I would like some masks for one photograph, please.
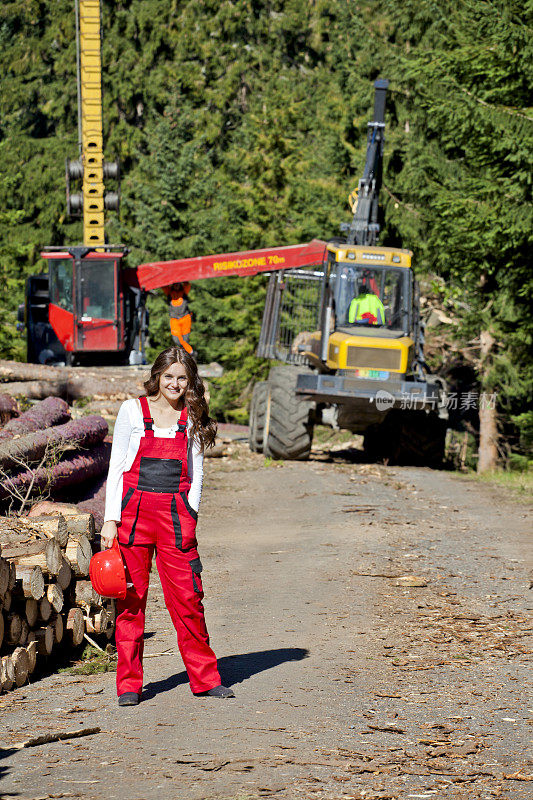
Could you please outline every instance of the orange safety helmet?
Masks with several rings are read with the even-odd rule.
[[[91,558],[89,572],[92,585],[96,592],[103,597],[117,599],[125,599],[126,595],[126,581],[125,570],[117,539],[115,538],[112,547],[96,554]]]

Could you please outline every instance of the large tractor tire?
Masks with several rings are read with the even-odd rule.
[[[249,446],[251,451],[259,453],[263,452],[263,446],[265,419],[268,395],[268,385],[266,381],[255,383],[253,390],[250,407],[249,430]]]
[[[302,399],[296,392],[297,376],[306,369],[287,366],[273,367],[269,375],[263,451],[266,455],[276,459],[293,460],[306,460],[310,454],[313,434],[314,414],[314,402]]]
[[[381,425],[372,427],[365,435],[364,447],[367,457],[372,460],[386,461],[391,465],[428,466],[434,468],[442,466],[445,453],[446,422],[433,413],[427,414],[423,411],[391,410]]]

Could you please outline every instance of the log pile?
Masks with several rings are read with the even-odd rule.
[[[17,401],[11,396],[7,394],[0,394],[0,425],[4,425],[14,417],[18,417],[20,412]]]
[[[76,399],[83,398],[125,400],[130,397],[137,397],[143,390],[143,381],[147,379],[148,367],[58,367],[0,360],[0,387],[11,396],[21,395],[29,399],[42,399],[48,397],[63,398],[71,402]]]
[[[103,636],[104,640],[111,639],[114,633],[115,615],[114,601],[104,599],[95,592],[88,578],[90,557],[96,549],[94,520],[91,514],[80,512],[65,505],[61,514],[57,513],[31,517],[0,517],[0,691],[23,685],[41,660],[67,648],[76,648],[82,643],[86,633]]]
[[[65,401],[56,397],[49,397],[37,403],[17,418],[13,418],[0,429],[0,502],[12,499],[15,510],[20,512],[34,495],[55,494],[69,487],[84,485],[105,473],[109,464],[110,444],[104,441],[108,432],[107,422],[101,416],[93,415],[71,420],[69,408]]]

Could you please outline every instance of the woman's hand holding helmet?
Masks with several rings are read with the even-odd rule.
[[[114,539],[117,537],[117,522],[113,520],[109,520],[104,523],[100,534],[101,540],[101,544],[103,548],[108,548],[112,547]]]

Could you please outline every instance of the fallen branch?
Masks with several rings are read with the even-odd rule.
[[[86,728],[76,731],[64,732],[49,734],[31,738],[23,742],[18,743],[7,749],[20,749],[38,746],[49,743],[92,735],[101,732],[101,727],[93,727],[91,728]]]

